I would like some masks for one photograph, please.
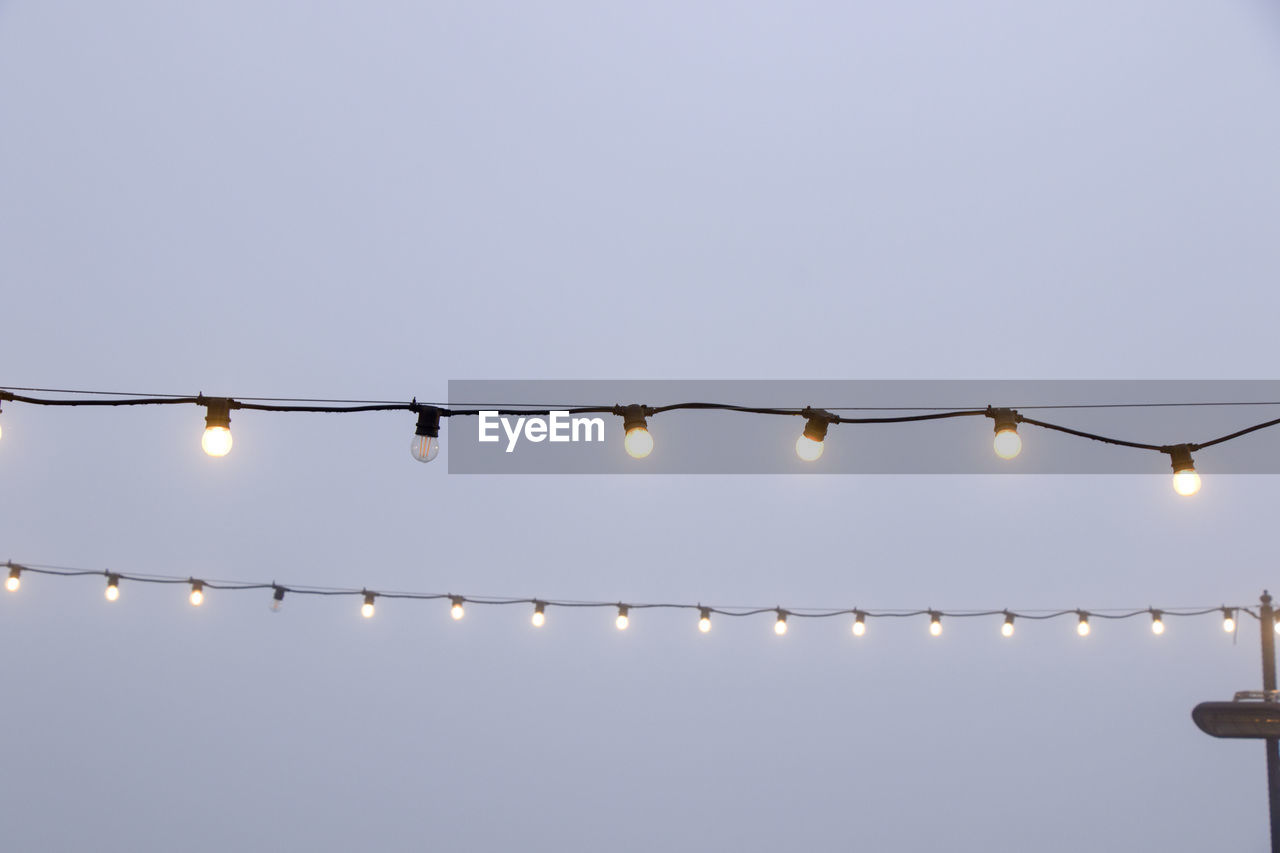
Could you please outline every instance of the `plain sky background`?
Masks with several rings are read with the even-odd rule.
[[[964,2],[906,3],[0,3],[0,384],[205,394],[442,399],[450,378],[1274,378],[1280,205],[1280,15],[1269,1]],[[951,623],[933,640],[922,622],[878,623],[856,642],[845,623],[798,624],[781,640],[766,619],[720,622],[704,637],[683,614],[638,614],[621,634],[607,612],[559,612],[538,632],[522,610],[472,608],[459,624],[440,606],[387,601],[366,621],[353,600],[290,600],[273,616],[264,595],[215,593],[196,611],[180,589],[130,586],[108,607],[99,581],[26,578],[20,594],[0,596],[0,846],[7,850],[449,849],[462,850],[1125,850],[1259,849],[1266,829],[1262,746],[1208,739],[1189,720],[1193,704],[1259,686],[1256,622],[1243,620],[1237,643],[1211,618],[1173,621],[1158,639],[1143,620],[1101,624],[1083,641],[1068,621],[1023,626],[1006,642],[996,620]],[[1209,477],[1194,501],[1175,497],[1167,477],[460,477],[409,459],[410,416],[236,415],[234,452],[222,461],[201,454],[199,409],[45,410],[9,404],[0,417],[0,555],[19,561],[143,572],[426,591],[803,606],[1138,607],[1252,602],[1276,578],[1276,477]]]

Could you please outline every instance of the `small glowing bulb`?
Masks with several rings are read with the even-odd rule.
[[[361,609],[361,615],[365,618],[372,618],[375,612],[374,594],[366,592]]]
[[[929,630],[931,635],[936,637],[941,635],[942,631],[942,627],[939,614],[932,615]]]
[[[1153,619],[1151,627],[1152,633],[1156,635],[1160,635],[1164,633],[1165,626],[1162,620],[1162,616],[1158,611],[1153,614]]]
[[[197,607],[202,605],[204,599],[203,584],[198,581],[191,582],[191,591],[189,595],[189,601],[191,605]]]
[[[1005,428],[996,433],[993,444],[994,450],[997,456],[1006,460],[1011,460],[1018,456],[1022,448],[1022,442],[1015,428]]]
[[[435,459],[439,452],[440,443],[438,436],[413,435],[410,447],[413,458],[422,463],[426,463]]]
[[[654,445],[653,439],[645,426],[638,426],[627,430],[624,441],[624,446],[627,453],[634,458],[639,459],[645,458],[652,452]]]
[[[852,628],[853,635],[860,637],[865,634],[866,628],[864,614],[857,613]]]
[[[787,614],[780,610],[774,628],[776,635],[781,636],[786,634],[787,630],[787,623],[786,618]]]
[[[531,620],[533,627],[542,627],[545,623],[546,619],[545,614],[545,606],[542,602],[535,603],[535,610]]]
[[[1182,496],[1188,497],[1194,495],[1200,490],[1201,484],[1201,479],[1199,474],[1193,469],[1183,469],[1175,473],[1173,479],[1173,486],[1176,493]]]
[[[1081,614],[1078,621],[1077,630],[1078,635],[1082,637],[1090,635],[1090,627],[1087,615]]]
[[[213,457],[221,457],[227,455],[232,447],[233,441],[230,429],[226,427],[207,427],[202,438],[202,447],[205,453]]]
[[[454,598],[452,603],[450,612],[451,616],[455,621],[463,619],[464,611],[463,600]]]
[[[410,446],[411,454],[418,462],[427,463],[435,459],[438,454],[440,446],[439,437],[439,427],[442,410],[434,407],[417,407],[415,400],[414,406],[419,415]]]
[[[1008,614],[1001,628],[1001,635],[1007,638],[1013,636],[1015,631],[1014,624],[1014,617],[1010,614]]]
[[[20,569],[11,566],[9,574],[5,582],[6,589],[10,592],[16,592],[20,586]]]
[[[796,453],[801,460],[808,462],[816,461],[823,455],[824,449],[824,442],[820,440],[815,440],[806,435],[802,434],[797,440],[795,446]]]
[[[711,610],[705,608],[700,610],[700,616],[698,624],[700,632],[707,633],[711,630]]]
[[[106,600],[113,602],[117,600],[119,596],[118,577],[114,575],[109,575],[105,592]]]
[[[1224,632],[1233,633],[1236,628],[1236,623],[1231,609],[1224,610],[1223,628]]]
[[[628,608],[625,606],[619,606],[618,610],[618,614],[615,621],[616,626],[618,630],[626,630],[629,624]]]
[[[1274,627],[1277,634],[1280,634],[1280,621],[1276,621]]]

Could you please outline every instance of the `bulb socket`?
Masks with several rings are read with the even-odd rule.
[[[648,429],[646,418],[654,412],[651,408],[641,404],[634,404],[625,406],[614,406],[613,413],[622,417],[624,421],[624,432],[629,432],[633,429],[638,428]]]
[[[203,582],[195,579],[190,579],[189,581],[192,593],[202,593],[204,586]]]
[[[997,408],[987,407],[986,416],[994,419],[994,430],[997,434],[1008,429],[1016,433],[1017,429],[1017,425],[1022,419],[1020,415],[1014,410],[1009,408]]]
[[[8,577],[16,580],[20,578],[21,571],[19,567],[15,566],[10,566]]]
[[[364,589],[363,593],[364,597],[363,602],[364,605],[373,606],[374,604],[375,594]]]
[[[276,585],[273,588],[273,600],[277,602],[281,602],[285,596],[286,588]]]
[[[803,434],[806,437],[814,441],[820,442],[824,440],[830,424],[838,418],[828,411],[807,407],[802,410],[801,415],[807,419]]]
[[[228,398],[206,398],[202,396],[198,398],[199,402],[207,407],[206,422],[206,428],[230,428],[230,411],[233,406],[233,401]]]
[[[414,433],[419,436],[434,437],[439,437],[439,428],[442,410],[435,407],[419,407],[413,410],[418,413],[418,418]]]
[[[1172,470],[1176,473],[1187,470],[1194,471],[1195,469],[1191,454],[1192,446],[1187,444],[1172,446],[1165,451],[1169,453],[1171,460]]]

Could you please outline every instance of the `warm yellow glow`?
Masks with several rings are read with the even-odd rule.
[[[189,596],[189,600],[192,605],[197,607],[202,605],[205,596],[201,590],[193,590]]]
[[[459,602],[455,602],[451,608],[451,615],[454,620],[459,620],[463,618],[464,614],[464,609],[463,604]]]
[[[931,621],[929,631],[932,636],[939,636],[942,632],[942,626],[939,619],[936,618]]]
[[[536,610],[533,615],[531,620],[533,627],[542,627],[545,623],[545,613],[541,610]]]
[[[1153,634],[1159,635],[1164,632],[1164,625],[1162,620],[1158,618],[1153,620],[1151,628]]]
[[[699,620],[698,626],[700,631],[703,633],[708,633],[711,629],[711,622],[710,618],[706,616],[702,616]]]
[[[775,624],[775,634],[781,636],[786,634],[787,630],[787,623],[785,618],[779,618]]]
[[[111,601],[116,601],[119,596],[119,590],[117,584],[111,584],[107,586],[105,593],[106,600]]]
[[[865,622],[861,620],[856,620],[853,625],[852,631],[855,636],[864,636],[866,629]]]
[[[1018,456],[1022,447],[1021,439],[1014,428],[1007,428],[996,433],[993,444],[994,450],[997,456],[1003,459],[1010,460]]]
[[[1001,631],[1003,637],[1012,637],[1014,633],[1014,625],[1012,621],[1007,621],[1002,624]]]
[[[223,457],[231,450],[233,441],[231,432],[228,427],[215,426],[206,428],[202,438],[202,447],[205,453],[214,457]]]
[[[1087,620],[1082,619],[1078,622],[1077,631],[1079,636],[1088,636],[1090,632],[1090,626]]]
[[[621,614],[616,617],[615,624],[619,630],[626,630],[629,624],[629,616]]]
[[[1191,496],[1196,494],[1200,490],[1201,484],[1201,479],[1198,473],[1193,469],[1184,469],[1176,472],[1173,477],[1173,485],[1174,489],[1179,495],[1186,496]]]
[[[816,440],[802,434],[797,440],[795,446],[796,453],[801,460],[809,462],[815,461],[823,455],[824,449],[824,442]]]
[[[372,602],[366,602],[362,604],[361,611],[361,615],[365,618],[372,618],[375,612],[375,606]]]
[[[645,426],[630,428],[626,433],[624,441],[624,446],[627,453],[634,458],[640,459],[646,457],[652,452],[654,444],[653,439]]]
[[[7,590],[11,592],[17,591],[20,586],[20,579],[15,576],[11,576],[6,579],[5,585]]]

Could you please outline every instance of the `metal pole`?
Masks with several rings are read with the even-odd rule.
[[[1260,619],[1263,671],[1263,684],[1268,702],[1276,698],[1272,692],[1276,690],[1275,619],[1271,596],[1265,589],[1261,597]],[[1272,853],[1280,853],[1280,738],[1265,738],[1270,822],[1271,846]]]

